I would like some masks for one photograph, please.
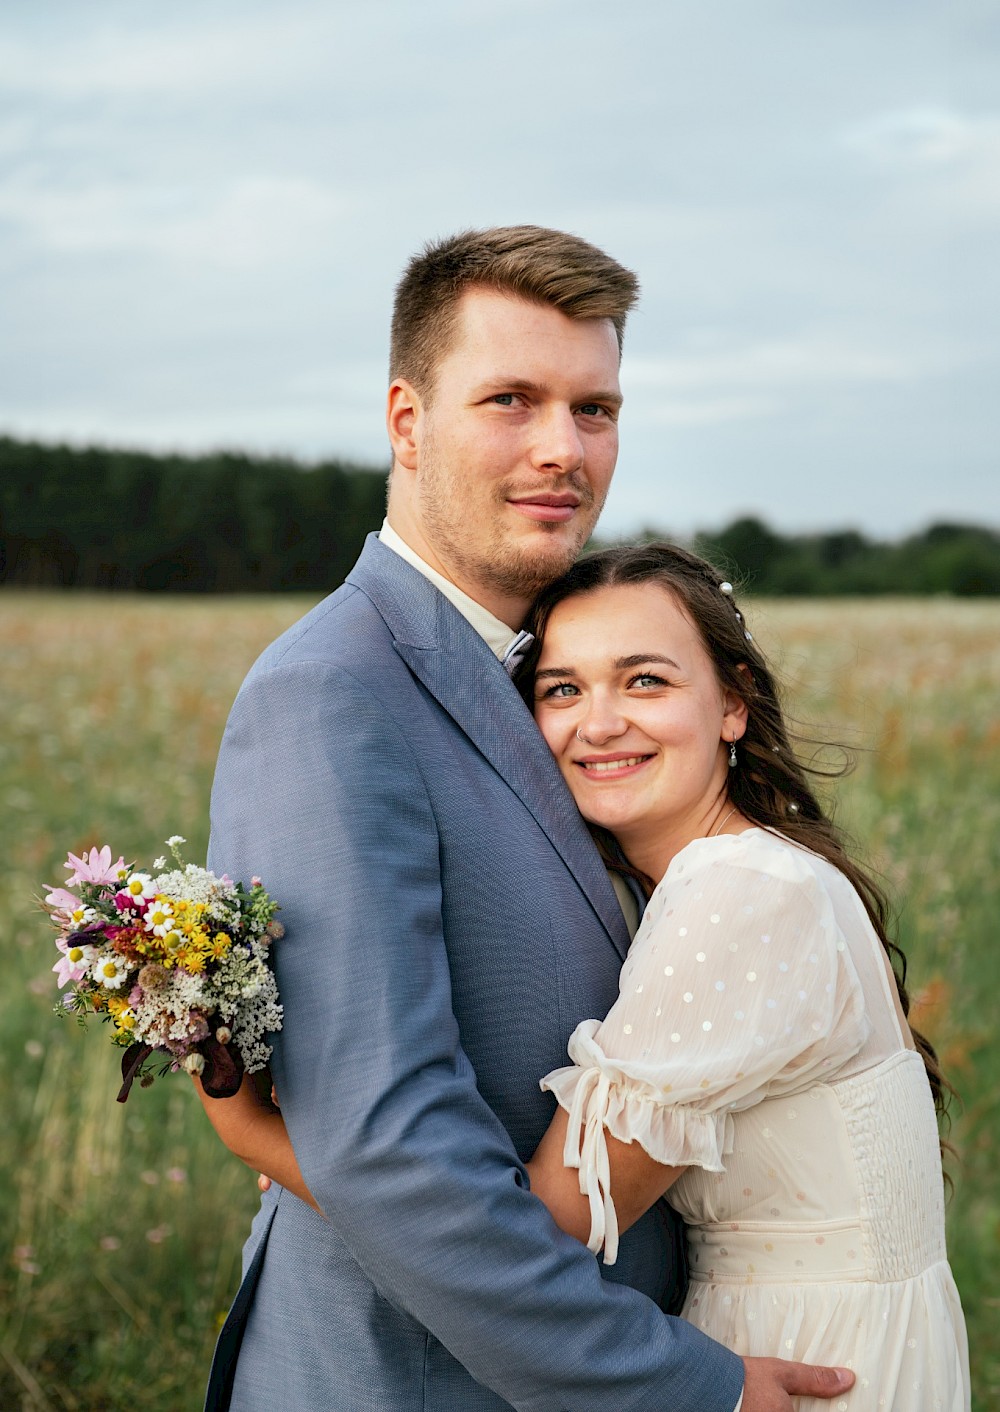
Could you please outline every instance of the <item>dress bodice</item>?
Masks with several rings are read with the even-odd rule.
[[[687,1225],[691,1285],[684,1316],[736,1352],[854,1367],[858,1380],[854,1391],[834,1405],[855,1412],[887,1407],[903,1412],[969,1408],[968,1354],[960,1302],[945,1256],[943,1187],[935,1113],[923,1061],[908,1043],[880,940],[856,891],[831,864],[779,837],[754,828],[739,835],[698,841],[679,853],[651,899],[621,975],[619,999],[604,1021],[584,1021],[569,1041],[571,1064],[542,1080],[569,1113],[566,1156],[592,1201],[591,1246],[613,1259],[618,1227],[607,1161],[606,1134],[641,1145],[657,1162],[686,1169],[667,1194]],[[800,1400],[801,1409],[830,1404]]]

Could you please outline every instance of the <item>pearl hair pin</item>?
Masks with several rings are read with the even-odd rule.
[[[733,584],[728,581],[723,581],[718,584],[718,591],[731,599],[734,592]],[[742,624],[743,620],[741,614],[734,604],[733,605],[737,620]],[[744,638],[751,643],[753,639],[749,631],[744,629]]]

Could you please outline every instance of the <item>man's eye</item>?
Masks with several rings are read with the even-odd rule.
[[[497,405],[510,406],[514,404],[514,394],[505,393],[492,396],[490,400]]]
[[[598,404],[591,403],[582,405],[577,409],[580,414],[586,416],[609,416],[608,409]]]

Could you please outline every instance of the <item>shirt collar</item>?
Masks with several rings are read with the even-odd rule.
[[[454,606],[485,641],[496,657],[502,661],[521,634],[501,621],[452,582],[436,571],[407,544],[385,519],[379,533],[379,540],[427,578]]]

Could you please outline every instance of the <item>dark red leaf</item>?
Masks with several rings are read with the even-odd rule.
[[[141,1043],[134,1043],[126,1049],[122,1057],[121,1066],[123,1083],[116,1100],[121,1103],[126,1102],[133,1082],[141,1066],[152,1051],[152,1046]]]

